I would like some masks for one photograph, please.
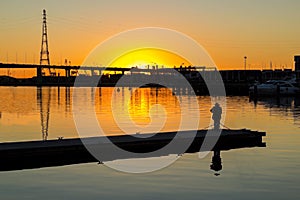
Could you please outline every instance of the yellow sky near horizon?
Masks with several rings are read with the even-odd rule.
[[[111,64],[111,66],[125,67],[128,68],[132,67],[145,68],[146,68],[148,64],[150,67],[154,66],[163,67],[161,66],[167,67],[171,67],[183,65],[188,66],[192,64],[189,61],[182,57],[173,53],[163,50],[159,49],[155,49],[147,48],[145,49],[140,49],[129,52],[124,55],[121,56],[114,60]]]
[[[247,69],[268,69],[271,61],[274,68],[293,68],[293,56],[300,53],[300,27],[296,25],[300,16],[300,12],[297,11],[300,6],[300,2],[296,0],[282,1],[278,0],[250,1],[237,1],[233,0],[221,1],[216,0],[208,1],[201,0],[179,1],[138,1],[134,0],[124,1],[92,1],[69,0],[61,1],[56,0],[50,1],[29,1],[5,0],[0,2],[0,62],[19,63],[39,63],[39,56],[41,41],[42,15],[42,9],[47,9],[48,21],[49,47],[51,64],[62,65],[67,58],[74,65],[80,65],[94,48],[102,42],[111,37],[124,31],[144,27],[160,27],[175,30],[187,35],[204,47],[213,59],[219,69],[244,69],[244,56],[248,56]],[[183,48],[185,44],[174,42],[179,48]]]

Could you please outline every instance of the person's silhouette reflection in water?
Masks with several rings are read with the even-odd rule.
[[[220,151],[219,150],[215,150],[212,158],[212,164],[210,165],[210,169],[215,171],[215,173],[216,171],[215,175],[218,176],[220,175],[221,174],[216,172],[219,172],[221,169],[222,171],[222,163],[220,155]]]
[[[222,113],[222,109],[218,103],[216,103],[214,107],[209,111],[212,113],[213,113],[212,118],[214,121],[214,129],[219,129],[220,127],[220,122]]]

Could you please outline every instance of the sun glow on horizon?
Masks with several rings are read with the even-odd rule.
[[[160,49],[152,48],[142,48],[144,49],[140,49],[134,50],[122,55],[114,60],[109,66],[116,67],[132,68],[131,67],[145,68],[149,65],[150,66],[157,66],[161,67],[162,66],[171,68],[175,66],[178,67],[181,65],[189,66],[193,64],[189,62],[189,61],[181,56],[169,51]]]

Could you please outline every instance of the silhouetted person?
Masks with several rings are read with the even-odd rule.
[[[213,113],[212,118],[214,121],[214,129],[219,129],[220,127],[220,122],[222,113],[222,109],[218,103],[216,103],[214,107],[209,111],[212,113]]]

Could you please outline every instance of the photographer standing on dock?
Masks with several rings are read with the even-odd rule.
[[[222,109],[219,104],[220,103],[215,103],[215,106],[212,108],[211,108],[210,112],[213,113],[212,118],[214,121],[214,129],[219,129],[220,127],[220,122],[222,113]]]

